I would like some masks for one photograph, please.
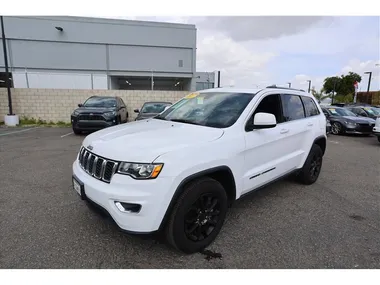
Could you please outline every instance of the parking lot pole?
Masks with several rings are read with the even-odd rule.
[[[1,25],[2,35],[3,52],[4,56],[5,70],[5,77],[6,75],[5,81],[7,86],[8,100],[9,110],[9,114],[7,115],[13,115],[12,102],[11,95],[10,82],[8,66],[7,52],[6,45],[5,31],[4,30],[3,16],[0,16]]]

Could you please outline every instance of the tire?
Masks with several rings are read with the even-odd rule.
[[[380,142],[380,136],[377,136],[378,142]]]
[[[73,128],[73,131],[75,135],[80,135],[82,132],[79,130],[75,128]]]
[[[300,171],[297,176],[297,181],[305,185],[310,185],[316,182],[319,176],[322,167],[323,161],[323,152],[320,146],[314,144],[311,149],[309,154],[305,162],[303,167]]]
[[[331,133],[335,135],[340,135],[344,133],[344,129],[343,125],[338,122],[334,122],[333,124],[332,122],[331,129]]]
[[[224,223],[228,207],[228,199],[226,191],[221,184],[217,181],[208,177],[203,177],[191,182],[187,185],[175,204],[166,226],[165,233],[167,242],[176,249],[185,253],[189,254],[201,251],[213,242],[219,233]],[[214,204],[213,211],[209,211],[208,214],[202,213],[196,213],[202,208],[201,205],[202,200],[208,205]],[[199,237],[203,237],[203,239],[195,240],[197,233]],[[202,229],[209,231],[207,236],[207,232],[202,233]],[[207,197],[212,197],[209,201]],[[187,230],[192,233],[186,233]]]

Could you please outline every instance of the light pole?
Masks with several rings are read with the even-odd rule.
[[[372,72],[364,72],[364,74],[369,74],[369,77],[367,89],[367,94],[369,94],[370,86],[371,82]]]
[[[7,51],[5,34],[4,27],[3,16],[0,16],[1,25],[2,37],[3,51],[5,67],[5,80],[7,88],[8,97],[9,113],[8,115],[14,115],[13,113],[12,102],[10,85],[9,74],[8,60],[7,55]]]
[[[311,87],[311,80],[307,80],[308,83],[309,81],[308,92],[309,93],[310,93]]]

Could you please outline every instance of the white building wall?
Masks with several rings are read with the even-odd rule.
[[[14,80],[14,88],[36,88],[59,89],[107,89],[107,75],[103,74],[79,73],[68,73],[54,72],[18,71],[12,72]]]

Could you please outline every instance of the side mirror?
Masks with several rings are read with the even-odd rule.
[[[254,116],[253,121],[249,122],[246,128],[247,131],[250,131],[254,129],[262,129],[273,128],[277,125],[276,118],[273,114],[267,113],[258,113]]]
[[[139,109],[134,109],[135,114],[136,113],[139,113]]]
[[[78,104],[78,107],[82,107],[84,105],[82,104]]]

